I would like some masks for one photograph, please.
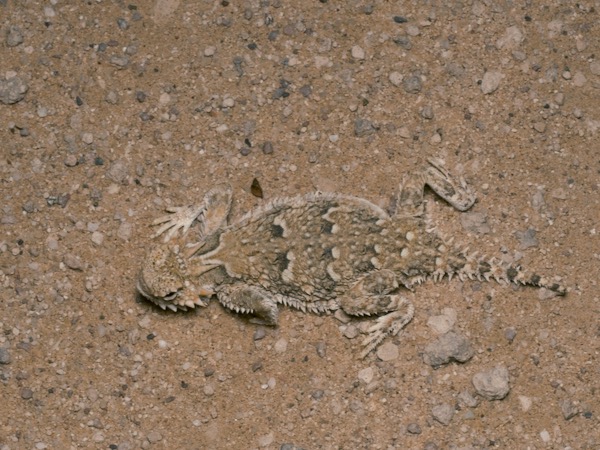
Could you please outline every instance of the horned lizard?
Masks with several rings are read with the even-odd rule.
[[[161,225],[154,236],[164,235],[164,242],[150,249],[141,269],[137,283],[139,293],[163,309],[182,310],[205,305],[214,295],[222,305],[234,311],[253,315],[253,322],[275,326],[278,320],[278,303],[313,313],[327,313],[339,309],[352,316],[378,316],[364,340],[362,358],[376,348],[387,335],[395,335],[413,318],[414,306],[402,294],[429,279],[436,281],[455,275],[462,279],[496,280],[501,283],[514,283],[544,287],[563,296],[567,291],[562,285],[520,267],[481,257],[455,245],[436,231],[425,213],[423,194],[426,185],[458,211],[468,210],[476,200],[475,194],[462,178],[452,176],[439,160],[430,160],[425,169],[404,178],[397,195],[397,211],[392,215],[367,200],[337,193],[316,193],[271,201],[229,224],[227,222],[232,200],[232,188],[227,184],[218,185],[209,191],[199,205],[167,209],[171,213],[154,221],[154,225]],[[189,242],[188,230],[196,219],[200,225],[199,242]],[[181,236],[172,241],[181,229]]]

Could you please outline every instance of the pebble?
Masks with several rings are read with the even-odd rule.
[[[540,432],[540,436],[541,440],[545,443],[549,443],[551,439],[550,433],[546,430],[545,429]]]
[[[411,75],[411,76],[404,78],[402,83],[404,88],[405,92],[410,93],[414,93],[412,94],[419,93],[422,89],[422,81],[420,75]]]
[[[372,123],[372,122],[366,119],[358,118],[360,119],[356,119],[354,126],[354,132],[357,137],[364,137],[375,133],[376,129]]]
[[[263,153],[269,155],[267,154],[272,154],[274,150],[272,142],[268,141],[267,141],[263,144],[262,149]]]
[[[380,360],[385,361],[390,361],[398,359],[399,354],[399,350],[397,345],[396,345],[391,342],[386,342],[377,349],[376,355]]]
[[[117,231],[117,236],[121,239],[125,241],[129,240],[132,234],[133,230],[133,226],[131,223],[127,222],[122,222]]]
[[[78,160],[76,156],[73,154],[69,154],[65,159],[65,161],[64,162],[67,167],[73,167],[77,165],[78,164]]]
[[[515,231],[515,235],[519,241],[520,244],[519,249],[522,250],[533,247],[538,247],[539,243],[536,237],[536,231],[531,228],[524,231]]]
[[[155,443],[160,441],[164,438],[163,437],[160,432],[156,431],[150,431],[152,432],[148,433],[147,438],[150,443]]]
[[[279,450],[304,450],[303,448],[290,443],[285,443],[280,446]]]
[[[352,57],[357,60],[364,60],[365,58],[365,52],[360,46],[356,45],[352,47],[351,52]]]
[[[455,409],[451,405],[447,403],[443,403],[435,406],[432,409],[432,415],[435,420],[444,425],[448,425],[451,421],[455,413]]]
[[[17,76],[12,77],[5,80],[0,80],[0,102],[8,105],[17,103],[23,99],[25,95],[28,90],[28,85],[24,80]]]
[[[489,71],[484,74],[480,87],[483,94],[491,94],[497,90],[503,77],[502,73],[495,71]]]
[[[258,443],[260,447],[266,447],[270,446],[273,442],[275,436],[273,432],[271,432],[258,438]]]
[[[82,141],[86,144],[92,144],[94,140],[93,134],[88,132],[82,134]]]
[[[258,327],[255,331],[252,339],[256,341],[264,339],[266,335],[266,331],[264,327]]]
[[[318,341],[316,345],[316,352],[318,356],[322,358],[326,357],[326,353],[327,347],[325,342],[321,341]]]
[[[429,105],[426,106],[425,105],[421,111],[421,116],[425,119],[426,119],[430,120],[434,118],[434,115],[433,108]]]
[[[481,396],[489,400],[499,400],[505,398],[510,389],[509,384],[509,376],[508,369],[503,366],[498,366],[489,370],[479,372],[473,376],[472,383],[477,393]]]
[[[505,330],[505,337],[508,341],[512,343],[514,340],[517,334],[516,330],[514,328],[510,327]]]
[[[524,40],[524,36],[520,29],[516,26],[512,26],[505,29],[504,33],[501,37],[497,39],[496,44],[497,49],[515,50]]]
[[[33,396],[33,391],[29,388],[22,388],[20,394],[22,399],[23,399],[27,400],[32,398]]]
[[[285,338],[281,338],[274,344],[274,349],[276,353],[284,353],[287,349],[288,342]]]
[[[24,40],[22,32],[20,28],[16,26],[11,26],[8,31],[5,42],[8,47],[15,47],[21,44]]]
[[[569,420],[579,413],[579,409],[576,403],[568,399],[561,399],[558,403],[562,413],[565,420]]]
[[[528,412],[530,409],[532,405],[532,399],[528,397],[523,395],[519,395],[518,398],[521,405],[521,408],[523,412]]]
[[[404,78],[402,74],[396,71],[389,73],[388,79],[394,86],[398,87],[401,86],[403,79]]]
[[[359,329],[355,326],[351,324],[351,325],[346,326],[343,331],[343,335],[347,338],[349,339],[353,339],[357,337],[360,333]]]
[[[428,319],[427,324],[436,334],[441,335],[446,333],[450,331],[454,326],[456,322],[457,316],[456,310],[452,308],[444,308],[441,315],[432,316]]]
[[[366,384],[368,384],[372,382],[374,378],[375,372],[373,368],[371,367],[367,367],[363,369],[361,369],[358,373],[358,380]]]
[[[104,238],[104,234],[98,231],[96,231],[92,233],[91,239],[94,244],[98,245],[102,245]]]
[[[486,234],[490,233],[491,229],[487,221],[487,213],[481,212],[467,212],[460,215],[461,224],[464,229],[468,231],[472,232],[476,234]]]
[[[10,353],[8,349],[3,347],[0,347],[0,364],[6,365],[11,363],[11,358]]]
[[[465,390],[465,391],[460,392],[457,397],[459,404],[461,404],[467,407],[471,408],[475,408],[479,403],[478,399],[472,395],[469,391]]]
[[[465,362],[473,357],[474,351],[470,342],[466,337],[456,332],[450,331],[436,339],[425,347],[423,355],[423,361],[427,364],[435,368],[448,363],[453,360],[460,362]]]
[[[422,429],[421,428],[418,424],[413,422],[413,423],[408,424],[407,428],[407,432],[410,434],[418,435],[422,433]]]
[[[115,56],[117,55],[110,57],[110,63],[120,69],[122,69],[126,68],[129,64],[129,57],[125,56]]]
[[[84,270],[84,265],[79,257],[71,253],[68,253],[64,255],[63,260],[64,264],[69,268],[73,270],[80,271]]]

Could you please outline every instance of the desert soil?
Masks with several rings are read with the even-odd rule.
[[[0,449],[430,449],[600,449],[599,206],[600,58],[599,2],[527,2],[486,1],[442,2],[231,0],[189,2],[166,0],[153,2],[0,0]],[[137,272],[156,231],[150,224],[169,206],[195,203],[215,184],[228,181],[234,188],[234,217],[274,198],[320,190],[361,196],[387,209],[403,175],[422,167],[430,156],[444,159],[449,170],[463,175],[479,194],[473,209],[462,214],[428,192],[428,209],[439,230],[476,250],[563,280],[570,293],[558,298],[540,289],[474,281],[427,282],[408,295],[417,307],[413,321],[375,354],[357,360],[368,321],[349,320],[341,315],[318,317],[282,307],[279,328],[260,327],[214,303],[187,313],[165,312],[139,297],[135,289]],[[473,348],[470,360],[432,367],[425,356],[449,328]],[[493,400],[472,383],[495,368],[509,375],[497,387],[507,395]],[[262,187],[264,199],[249,189],[255,177]]]

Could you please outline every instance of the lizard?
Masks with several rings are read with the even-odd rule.
[[[376,316],[363,343],[362,358],[366,357],[389,335],[396,335],[414,316],[414,307],[404,294],[427,280],[438,282],[444,278],[474,279],[543,287],[563,296],[568,291],[561,283],[513,264],[471,253],[440,234],[426,213],[424,194],[426,185],[457,211],[468,211],[476,201],[476,194],[463,178],[452,175],[440,159],[430,159],[424,168],[403,178],[396,196],[396,210],[392,215],[368,200],[338,193],[315,193],[272,200],[236,220],[228,221],[234,192],[230,184],[222,183],[210,189],[199,204],[167,208],[169,214],[156,219],[152,224],[159,227],[154,236],[164,235],[162,242],[150,248],[138,276],[137,292],[161,308],[175,311],[207,306],[210,299],[216,297],[224,307],[239,313],[251,314],[253,323],[276,326],[278,322],[278,305],[285,305],[307,312],[322,314],[340,309],[350,316]],[[194,222],[199,222],[199,239],[191,238],[189,230]]]

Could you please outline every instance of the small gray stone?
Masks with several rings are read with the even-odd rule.
[[[422,433],[421,427],[416,423],[410,423],[407,427],[407,432],[410,434],[418,435]]]
[[[491,94],[497,90],[503,77],[502,73],[493,71],[485,73],[482,80],[480,88],[481,88],[482,93],[487,94]]]
[[[424,118],[429,120],[434,118],[434,114],[433,109],[430,105],[426,105],[421,111],[421,116]]]
[[[15,76],[6,80],[0,80],[0,102],[8,105],[16,103],[22,100],[28,90],[28,86],[26,82],[19,77]]]
[[[107,173],[107,177],[113,181],[120,184],[124,184],[127,180],[128,176],[128,168],[125,162],[121,160],[115,160],[111,165]]]
[[[297,446],[293,444],[287,443],[285,443],[280,446],[280,450],[305,450],[301,447]]]
[[[520,243],[519,249],[523,250],[532,247],[538,247],[539,243],[536,237],[536,230],[530,228],[525,231],[516,231],[515,234]]]
[[[410,93],[419,93],[422,89],[422,83],[420,75],[410,75],[412,76],[405,77],[402,82],[405,92]]]
[[[370,120],[358,118],[355,122],[354,128],[354,132],[357,137],[362,137],[370,135],[375,133],[376,129]]]
[[[452,419],[455,413],[454,408],[450,404],[445,403],[434,406],[432,409],[432,415],[435,420],[444,425],[448,425]]]
[[[5,42],[8,47],[15,47],[21,44],[24,40],[23,35],[20,28],[16,26],[11,26],[8,31]]]
[[[474,375],[472,379],[472,384],[479,395],[489,400],[499,400],[504,398],[510,390],[509,383],[509,376],[508,369],[502,365],[489,370],[480,372]]]
[[[27,387],[23,388],[22,387],[20,394],[22,399],[23,399],[27,400],[32,398],[33,396],[33,391],[29,388],[25,388]]]
[[[428,345],[426,347],[423,354],[423,361],[427,364],[435,368],[448,363],[452,360],[460,362],[465,362],[472,358],[474,351],[469,340],[461,334],[451,331],[439,337]]]
[[[322,341],[318,341],[316,345],[316,351],[318,356],[322,358],[323,358],[326,356],[326,352],[327,348],[326,343]]]
[[[351,324],[352,325],[349,325],[344,329],[343,334],[346,338],[350,339],[354,339],[355,338],[359,335],[359,331],[357,327]]]
[[[117,236],[121,239],[125,241],[128,241],[132,234],[133,229],[133,225],[131,223],[127,222],[122,222],[117,231]]]
[[[462,227],[466,230],[478,234],[488,234],[491,230],[487,222],[487,214],[483,212],[469,212],[467,213],[461,214],[460,218]]]
[[[572,401],[568,399],[561,399],[558,403],[562,413],[565,420],[569,420],[579,413],[579,409],[577,405]]]
[[[512,343],[514,340],[517,334],[516,330],[514,328],[510,327],[505,330],[505,336],[508,341]]]
[[[120,69],[123,69],[128,66],[129,62],[129,58],[126,56],[119,56],[115,55],[110,58],[110,63]]]
[[[263,153],[266,154],[272,154],[273,152],[273,144],[269,141],[267,141],[263,144],[262,149]]]
[[[376,354],[379,359],[383,361],[388,361],[397,360],[399,353],[398,346],[390,342],[386,342],[378,348]]]
[[[465,390],[458,394],[457,398],[459,403],[470,408],[472,408],[476,407],[479,403],[478,399],[471,394],[470,392]]]
[[[11,358],[10,353],[8,349],[3,347],[0,347],[0,364],[6,365],[11,363]]]
[[[73,270],[80,271],[84,270],[84,265],[79,257],[71,253],[68,253],[64,255],[63,260],[64,264],[69,268]]]
[[[163,438],[161,434],[157,431],[150,431],[152,432],[148,433],[147,438],[150,443],[155,443],[161,441]]]
[[[266,331],[264,327],[258,327],[255,331],[253,337],[254,340],[256,341],[264,339],[266,335]]]

